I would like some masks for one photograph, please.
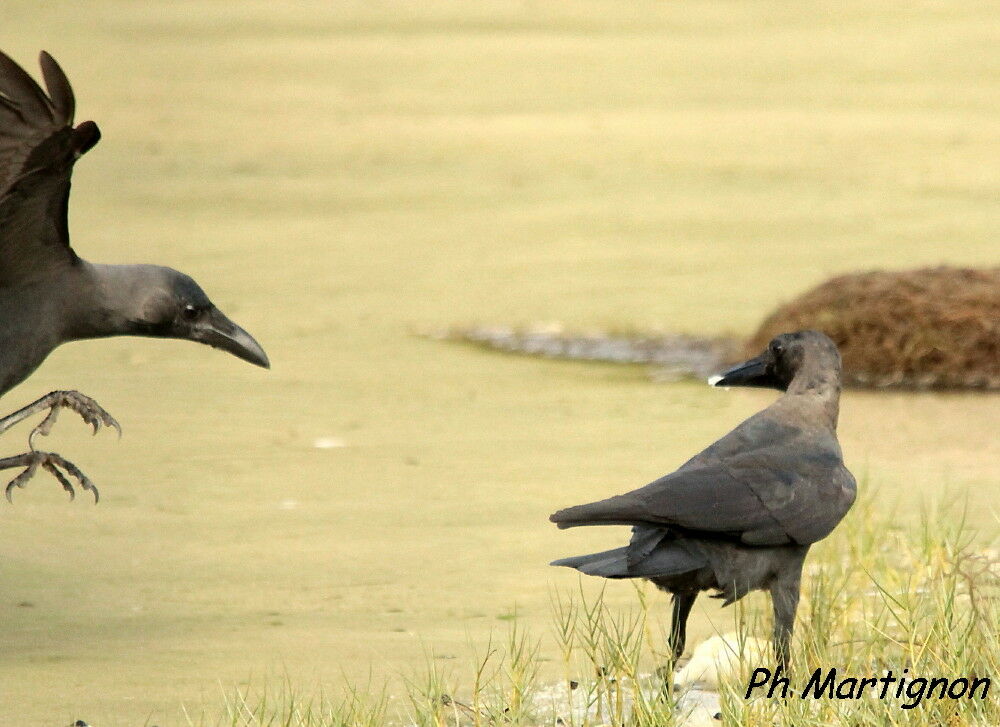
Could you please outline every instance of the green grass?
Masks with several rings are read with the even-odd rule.
[[[621,543],[620,529],[560,533],[545,520],[554,509],[636,487],[672,469],[773,398],[771,392],[718,392],[693,383],[654,385],[637,369],[520,360],[421,339],[411,332],[473,322],[563,321],[568,327],[748,334],[773,306],[836,272],[879,266],[996,264],[998,169],[997,16],[992,3],[632,3],[574,0],[552,4],[429,1],[416,4],[6,0],[2,9],[1,46],[29,67],[41,47],[54,53],[75,83],[80,118],[96,118],[105,138],[77,167],[70,225],[78,252],[97,261],[156,261],[187,271],[267,348],[275,367],[268,373],[191,344],[116,339],[66,346],[2,403],[9,411],[51,389],[73,387],[97,397],[124,425],[124,438],[91,438],[69,417],[61,419],[51,445],[85,469],[101,487],[102,504],[67,503],[57,483],[38,479],[0,511],[0,723],[183,726],[180,704],[214,715],[220,691],[253,675],[283,674],[298,694],[320,685],[388,680],[394,698],[406,693],[394,675],[417,669],[429,648],[442,657],[482,652],[516,603],[519,628],[545,634],[551,590],[574,587],[571,575],[546,566],[551,559]],[[973,524],[996,533],[1000,412],[995,397],[850,393],[844,396],[841,435],[848,464],[880,482],[880,504],[908,524],[919,519],[911,498],[942,491],[977,493]],[[730,623],[729,615],[706,603],[691,617],[693,642]],[[604,592],[608,609],[628,609],[634,590],[619,583]],[[540,680],[558,678],[556,651],[543,642]],[[320,437],[340,437],[345,448],[315,449]],[[5,453],[24,446],[15,430],[4,438]],[[650,600],[658,624],[666,608]]]

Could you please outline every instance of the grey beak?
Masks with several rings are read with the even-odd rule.
[[[739,386],[760,387],[772,388],[775,384],[773,378],[768,369],[770,361],[766,356],[758,356],[723,372],[722,374],[711,377],[707,382],[711,385],[717,387]]]
[[[204,317],[192,326],[190,338],[194,340],[228,352],[252,364],[265,368],[270,368],[269,359],[261,346],[249,333],[232,321],[217,308],[213,307]]]

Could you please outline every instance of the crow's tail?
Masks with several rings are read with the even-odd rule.
[[[550,521],[558,525],[562,529],[579,526],[602,525],[633,525],[648,521],[649,517],[641,503],[632,493],[613,497],[600,501],[567,508],[558,511],[550,516]]]
[[[700,569],[709,565],[707,560],[697,548],[689,548],[680,540],[664,540],[648,554],[635,561],[630,560],[630,547],[624,547],[598,553],[572,557],[554,561],[550,565],[570,567],[588,575],[610,578],[659,577],[676,575]]]

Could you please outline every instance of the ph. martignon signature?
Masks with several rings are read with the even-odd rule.
[[[802,699],[859,699],[864,695],[880,699],[893,698],[904,701],[900,706],[904,709],[916,708],[925,699],[933,698],[944,699],[978,698],[986,700],[992,681],[985,677],[907,677],[909,670],[904,668],[901,675],[897,678],[890,669],[882,677],[870,676],[863,677],[849,676],[839,677],[837,668],[816,668],[798,696]],[[791,688],[790,679],[781,675],[783,670],[779,666],[774,672],[766,668],[760,667],[753,670],[744,698],[749,700],[756,690],[766,690],[766,698],[788,698]]]

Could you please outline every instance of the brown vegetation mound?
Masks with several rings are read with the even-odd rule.
[[[837,343],[843,358],[845,384],[872,387],[1000,389],[1000,268],[980,270],[942,267],[896,272],[875,271],[835,277],[774,311],[746,343],[746,355],[755,355],[778,333],[806,329],[822,330]]]

